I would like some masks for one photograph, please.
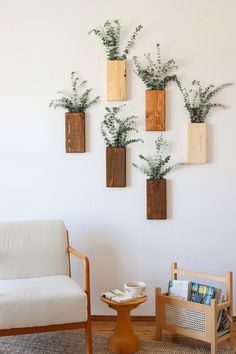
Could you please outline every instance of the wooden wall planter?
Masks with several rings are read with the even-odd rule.
[[[107,100],[110,101],[124,101],[127,99],[126,80],[126,60],[108,60],[107,63]]]
[[[166,98],[165,100],[166,95],[165,90],[146,90],[146,131],[165,131],[165,104]]]
[[[66,147],[66,152],[69,153],[84,153],[85,151],[85,113],[79,112],[77,113],[66,113],[65,122]]]
[[[202,164],[207,162],[206,140],[207,134],[207,124],[205,123],[188,123],[188,163],[195,164]]]
[[[146,189],[147,195],[147,219],[165,219],[167,218],[166,205],[166,179],[159,179],[155,180],[151,179],[147,179]]]
[[[107,147],[106,150],[106,186],[109,187],[126,187],[126,148],[124,147]]]

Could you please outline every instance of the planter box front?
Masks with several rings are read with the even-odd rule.
[[[167,218],[166,207],[166,180],[164,179],[152,180],[154,179],[147,179],[146,191],[147,193],[147,219],[165,219]]]
[[[106,150],[106,186],[109,187],[126,187],[126,148],[124,147],[107,147]]]
[[[166,95],[165,90],[146,90],[146,131],[165,131],[165,104],[166,98],[165,100]]]
[[[110,101],[125,101],[127,96],[126,87],[126,60],[108,60],[107,63],[107,100]]]
[[[66,152],[69,153],[84,153],[85,151],[85,113],[79,112],[77,113],[66,113],[65,122],[66,145]]]
[[[188,123],[188,163],[195,164],[202,164],[207,162],[206,140],[207,136],[207,124],[205,123]]]

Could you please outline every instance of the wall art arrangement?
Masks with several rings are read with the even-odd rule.
[[[139,78],[143,81],[146,86],[145,97],[146,118],[145,125],[147,131],[166,131],[166,90],[165,90],[169,83],[177,81],[177,75],[172,72],[178,69],[174,59],[171,59],[163,63],[161,57],[160,44],[156,44],[157,52],[156,59],[151,59],[151,53],[145,54],[145,62],[141,63],[135,55],[133,59],[135,66],[135,72]]]
[[[126,60],[131,48],[133,47],[137,37],[142,28],[142,25],[137,26],[134,31],[127,43],[122,53],[120,46],[121,26],[119,20],[115,19],[117,20],[111,21],[106,21],[101,29],[92,29],[89,33],[93,33],[101,39],[102,43],[106,49],[107,59],[107,101],[126,101],[127,99],[126,70]]]
[[[226,83],[216,87],[213,85],[208,85],[205,89],[199,81],[195,80],[192,83],[192,87],[189,89],[183,88],[183,87],[178,79],[178,85],[183,95],[184,103],[185,107],[189,114],[190,123],[188,123],[188,129],[187,127],[188,135],[188,149],[187,147],[188,155],[187,160],[189,164],[202,164],[207,162],[207,125],[206,120],[210,110],[214,107],[220,107],[224,108],[224,105],[217,103],[212,103],[211,100],[219,91],[228,86],[232,85],[232,83]]]
[[[58,99],[51,101],[49,106],[55,108],[62,108],[68,110],[65,114],[65,144],[67,153],[83,153],[86,151],[85,130],[85,113],[88,108],[98,102],[99,96],[95,97],[94,99],[90,100],[90,94],[93,89],[87,89],[82,93],[80,93],[80,89],[86,84],[86,80],[81,82],[78,73],[72,71],[71,75],[72,85],[72,92],[67,93],[63,91],[58,91],[58,94],[62,95],[62,97]]]
[[[139,141],[143,143],[143,140],[139,138],[130,138],[130,133],[134,132],[138,133],[136,126],[136,121],[135,121],[138,117],[133,115],[125,118],[117,117],[121,110],[125,105],[115,107],[105,107],[106,112],[103,120],[101,124],[101,132],[105,142],[106,146],[106,187],[126,187],[126,148],[128,145]]]
[[[212,103],[212,98],[221,90],[233,83],[226,83],[219,86],[209,85],[205,89],[199,81],[194,80],[190,89],[184,87],[176,73],[178,68],[174,59],[163,62],[160,48],[160,44],[156,44],[156,58],[152,57],[150,53],[144,54],[144,61],[140,61],[137,56],[133,56],[134,71],[146,86],[145,97],[145,125],[146,131],[166,131],[166,88],[171,82],[175,82],[183,96],[184,105],[189,114],[188,133],[187,164],[202,164],[207,162],[207,126],[206,119],[211,109],[215,107],[225,107],[221,103]],[[112,107],[106,107],[104,119],[101,123],[101,131],[106,147],[106,187],[126,187],[126,146],[136,142],[143,142],[141,138],[129,136],[134,132],[138,133],[136,122],[137,116],[133,115],[124,118],[120,116],[122,108],[126,105]],[[137,37],[142,28],[142,24],[136,27],[122,52],[120,46],[121,26],[119,20],[105,22],[101,29],[93,29],[89,32],[98,36],[106,49],[107,57],[107,101],[127,101],[126,76],[126,60],[130,50],[134,45]],[[135,163],[131,164],[148,177],[146,184],[146,207],[148,220],[167,219],[166,195],[167,183],[165,176],[174,169],[180,166],[186,165],[186,163],[169,164],[170,157],[167,153],[168,144],[161,133],[155,140],[156,155],[150,156],[138,155],[143,163],[139,166]],[[98,102],[99,96],[89,99],[92,89],[88,89],[81,93],[81,87],[85,85],[86,81],[80,82],[80,76],[75,72],[71,72],[72,92],[57,91],[62,97],[51,102],[49,107],[66,109],[65,125],[66,145],[66,152],[85,152],[85,113],[88,108]]]

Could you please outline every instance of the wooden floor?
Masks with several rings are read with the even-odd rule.
[[[133,327],[135,332],[141,340],[151,340],[155,339],[155,321],[138,321],[134,320],[133,323]],[[103,320],[92,320],[93,333],[104,334],[110,335],[114,331],[115,325],[115,321]],[[189,343],[193,344],[200,342],[186,337],[180,336],[176,336],[175,341],[181,343]],[[236,351],[236,321],[232,325],[233,330],[232,337],[232,346]],[[172,341],[173,339],[170,333],[163,331],[163,341]],[[218,345],[226,347],[229,344],[224,342]]]

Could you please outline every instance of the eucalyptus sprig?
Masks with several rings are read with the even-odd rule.
[[[121,110],[125,105],[120,106],[108,108],[110,107],[105,108],[106,112],[103,120],[101,124],[101,132],[107,147],[125,147],[132,143],[139,142],[143,142],[143,140],[138,138],[136,139],[131,139],[128,137],[130,133],[134,131],[138,134],[138,130],[136,128],[136,124],[135,119],[139,118],[133,115],[126,118],[121,118],[117,117]]]
[[[171,59],[166,62],[162,62],[161,52],[160,48],[160,44],[157,44],[156,47],[157,51],[155,60],[151,58],[151,54],[149,53],[144,55],[145,59],[145,63],[141,63],[135,55],[133,59],[136,69],[135,68],[135,73],[139,76],[146,86],[147,89],[157,90],[161,90],[165,89],[170,82],[177,80],[177,75],[172,72],[178,68],[174,59]]]
[[[63,97],[51,101],[49,105],[49,107],[57,108],[61,108],[65,109],[69,112],[84,112],[91,106],[97,103],[99,96],[98,96],[91,100],[89,98],[92,89],[87,89],[82,93],[80,93],[80,89],[88,82],[83,80],[80,84],[80,78],[78,74],[79,73],[73,72],[71,74],[72,88],[72,92],[58,91],[58,95],[59,94],[63,95]]]
[[[177,83],[180,90],[183,96],[185,108],[189,113],[190,121],[193,123],[203,123],[205,122],[210,110],[215,107],[219,107],[226,108],[225,105],[218,103],[212,103],[211,100],[219,91],[228,86],[233,85],[233,83],[226,83],[216,87],[216,86],[211,84],[204,88],[200,82],[196,80],[192,81],[192,86],[190,89],[184,88],[178,79]]]
[[[148,156],[146,157],[141,154],[139,154],[139,158],[145,163],[143,165],[139,166],[137,164],[133,163],[131,164],[136,168],[137,168],[143,173],[150,179],[163,179],[169,172],[178,167],[181,166],[185,165],[185,163],[178,163],[171,165],[167,165],[169,162],[171,157],[170,155],[166,155],[165,153],[168,147],[168,142],[164,139],[162,133],[155,141],[156,154],[152,156]]]
[[[120,44],[121,26],[119,20],[115,19],[114,21],[107,20],[104,24],[102,29],[92,29],[89,34],[93,33],[101,39],[104,46],[105,46],[107,55],[107,59],[112,60],[120,60],[127,59],[127,55],[128,55],[131,48],[133,47],[137,37],[142,28],[142,25],[138,25],[135,29],[133,33],[127,43],[122,53],[120,53]]]

